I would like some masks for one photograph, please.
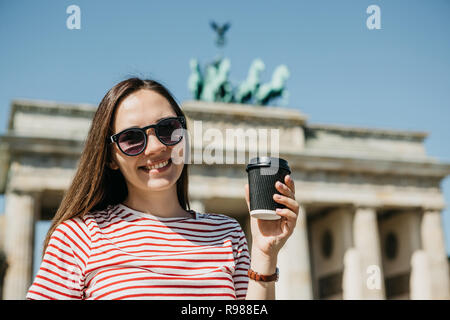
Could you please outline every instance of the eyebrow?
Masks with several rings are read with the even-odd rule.
[[[176,116],[167,116],[157,119],[155,123],[153,124],[155,124],[164,119],[178,117]],[[135,126],[129,127],[126,128],[120,131],[119,132],[123,131],[127,129],[136,128],[142,128],[136,125]]]
[[[167,117],[163,117],[156,120],[156,122],[159,122],[161,120],[174,117],[175,116],[165,116]]]

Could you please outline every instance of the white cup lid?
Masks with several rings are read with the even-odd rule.
[[[281,216],[277,215],[275,211],[276,210],[261,209],[258,209],[250,211],[250,215],[258,219],[267,220],[277,220],[281,218]]]

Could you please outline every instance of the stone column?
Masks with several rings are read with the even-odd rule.
[[[429,267],[428,260],[428,256],[424,250],[416,250],[413,254],[411,258],[411,265],[410,288],[410,300],[428,300],[432,299],[431,282],[431,273]]]
[[[342,283],[343,295],[343,300],[359,300],[363,299],[364,276],[361,271],[361,261],[359,253],[355,248],[350,248],[345,251],[344,257],[344,267]]]
[[[310,265],[309,249],[308,242],[306,224],[306,213],[303,207],[300,207],[299,215],[296,226],[293,233],[279,253],[278,258],[278,264],[280,271],[280,277],[276,287],[276,299],[285,299],[308,300],[313,299],[312,284]]]
[[[5,198],[6,202],[5,219],[6,217],[5,240],[5,250],[8,266],[4,282],[4,299],[24,299],[32,280],[33,235],[35,214],[37,209],[37,195],[16,191],[7,193]]]
[[[428,258],[428,266],[430,274],[430,281],[431,295],[432,299],[450,299],[450,289],[449,270],[446,252],[440,211],[434,210],[425,210],[423,214],[421,225],[421,230],[422,246]]]
[[[362,284],[361,299],[385,299],[384,279],[382,269],[382,262],[378,227],[377,216],[375,208],[367,207],[357,207],[355,213],[353,223],[353,236],[354,246],[358,253],[361,262],[359,263],[363,282]]]

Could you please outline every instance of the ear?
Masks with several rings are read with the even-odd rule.
[[[108,145],[107,157],[106,161],[106,165],[112,170],[118,170],[119,168],[119,166],[117,165],[115,157]]]
[[[110,160],[112,161],[107,162],[107,166],[111,169],[114,170],[118,170],[119,168],[119,167],[114,160]]]

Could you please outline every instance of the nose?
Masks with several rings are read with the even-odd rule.
[[[166,150],[169,147],[160,142],[158,138],[157,138],[153,128],[150,128],[147,137],[147,145],[144,151],[144,155],[148,155],[160,153]]]

